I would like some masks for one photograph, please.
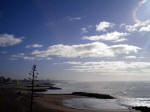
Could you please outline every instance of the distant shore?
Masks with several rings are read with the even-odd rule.
[[[60,112],[129,112],[129,110],[112,110],[114,111],[106,110],[96,110],[98,111],[90,110],[84,110],[76,109],[64,106],[63,104],[63,100],[71,98],[84,98],[88,96],[75,95],[71,94],[47,94],[49,95],[45,94],[40,94],[40,96],[35,98],[35,101],[41,105],[45,108],[46,108],[53,111]]]

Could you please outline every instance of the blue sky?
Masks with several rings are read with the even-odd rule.
[[[16,78],[26,78],[33,64],[37,64],[40,75],[39,79],[59,79],[93,81],[98,80],[146,80],[150,79],[149,73],[150,71],[150,52],[149,48],[150,44],[150,18],[149,9],[150,2],[147,0],[79,0],[29,0],[31,1],[23,0],[1,0],[0,3],[0,73],[4,75]]]

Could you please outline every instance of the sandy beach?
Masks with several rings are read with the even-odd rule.
[[[48,95],[44,94],[40,94],[40,96],[35,98],[35,101],[45,108],[50,109],[48,110],[53,110],[55,112],[55,111],[58,112],[129,112],[129,110],[112,110],[114,111],[110,110],[112,111],[108,110],[100,110],[96,111],[90,110],[85,110],[75,109],[68,107],[67,107],[63,105],[63,101],[64,99],[75,98],[84,98],[84,96],[79,96],[67,94],[50,94]]]

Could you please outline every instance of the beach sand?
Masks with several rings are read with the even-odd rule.
[[[79,96],[67,94],[53,94],[45,95],[47,94],[42,94],[38,97],[35,97],[35,101],[39,104],[45,108],[46,108],[55,112],[129,112],[129,110],[112,110],[114,111],[106,110],[100,110],[96,111],[90,110],[85,110],[75,109],[68,107],[67,107],[63,105],[63,101],[64,99],[75,98],[84,98],[84,96]]]

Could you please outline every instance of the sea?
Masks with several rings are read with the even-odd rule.
[[[111,110],[114,109],[124,109],[132,107],[143,106],[150,107],[150,82],[148,81],[138,81],[134,82],[128,81],[122,82],[124,81],[111,81],[92,82],[88,82],[70,81],[58,81],[55,86],[58,87],[63,88],[60,90],[49,90],[44,94],[69,94],[73,92],[87,92],[91,93],[108,94],[113,96],[117,98],[118,99],[106,100],[99,99],[93,98],[77,98],[67,99],[63,101],[64,105],[74,108],[81,109],[86,109],[95,110],[106,109],[106,108]]]

